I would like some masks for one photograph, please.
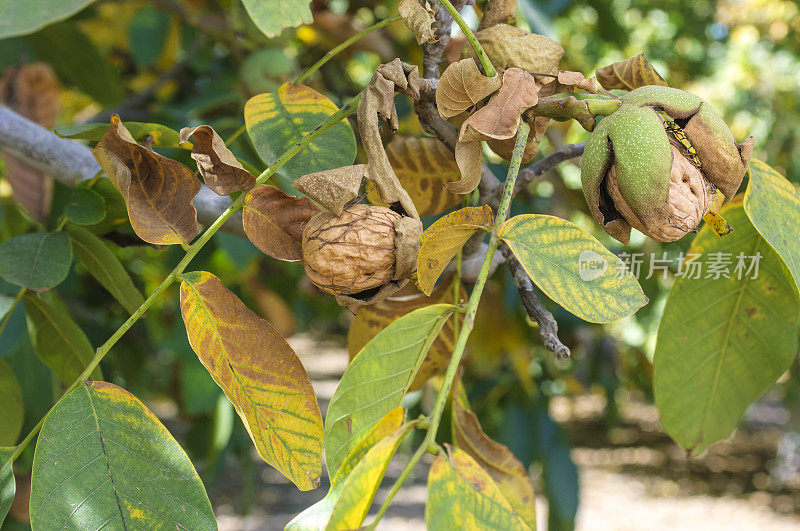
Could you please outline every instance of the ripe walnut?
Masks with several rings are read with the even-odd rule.
[[[346,208],[340,217],[328,211],[318,214],[311,219],[304,230],[302,243],[303,259],[307,276],[317,286],[324,291],[333,294],[352,295],[383,286],[394,279],[396,264],[396,240],[395,223],[401,219],[401,215],[387,208],[356,203]]]

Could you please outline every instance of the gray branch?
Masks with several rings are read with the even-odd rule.
[[[88,147],[82,144],[62,138],[4,106],[0,105],[0,152],[11,155],[68,186],[73,187],[81,181],[94,177],[101,169]],[[207,225],[213,222],[231,203],[231,199],[217,195],[204,185],[194,200],[200,223]],[[221,230],[244,237],[240,212],[236,213],[225,224]]]

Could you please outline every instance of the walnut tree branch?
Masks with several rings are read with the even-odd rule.
[[[101,170],[89,148],[82,144],[62,138],[4,106],[0,105],[0,152],[11,155],[68,186],[73,187],[81,181],[90,179]],[[204,185],[194,200],[200,223],[207,225],[219,217],[231,203],[230,198],[217,195]],[[224,231],[244,237],[240,213],[236,213],[223,226]]]
[[[519,293],[524,307],[530,319],[538,323],[540,335],[546,348],[555,354],[557,359],[562,360],[568,359],[570,355],[570,349],[562,343],[558,335],[558,324],[554,317],[542,304],[537,295],[531,279],[508,247],[504,245],[502,251]]]

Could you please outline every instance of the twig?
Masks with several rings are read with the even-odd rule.
[[[502,251],[519,293],[524,307],[530,319],[538,323],[540,335],[546,348],[555,354],[557,359],[562,360],[568,359],[570,355],[570,349],[562,343],[558,335],[558,325],[554,317],[542,304],[537,295],[531,280],[519,262],[508,247],[504,245]]]
[[[445,49],[450,40],[450,35],[453,19],[449,12],[445,9],[438,9],[436,16],[436,41],[423,45],[423,77],[433,79],[438,79],[440,75],[439,68],[442,58]],[[461,10],[466,4],[468,0],[454,0],[452,3],[456,10]]]

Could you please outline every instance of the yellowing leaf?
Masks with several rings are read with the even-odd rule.
[[[132,227],[138,236],[144,241],[155,244],[180,244],[185,246],[201,231],[197,220],[197,212],[192,202],[200,189],[200,183],[189,168],[137,144],[126,128],[122,125],[117,115],[112,115],[110,127],[93,151],[94,156],[125,200]]]
[[[388,466],[398,447],[403,440],[413,429],[417,422],[413,421],[403,425],[390,435],[372,446],[358,462],[353,469],[342,481],[338,498],[335,504],[327,527],[327,531],[358,529],[364,520]]]
[[[324,438],[327,467],[330,475],[334,476],[347,455],[385,414],[399,406],[428,350],[446,321],[456,309],[454,305],[438,304],[413,311],[398,319],[377,334],[353,359],[342,377],[329,405],[326,417]]]
[[[302,257],[302,235],[306,225],[311,218],[322,210],[307,198],[289,196],[274,186],[263,184],[253,187],[247,195],[243,207],[243,227],[247,236],[259,250],[274,258],[285,261],[300,261]]]
[[[309,5],[310,0],[241,0],[255,25],[268,37],[277,37],[283,29],[312,23],[313,19]]]
[[[427,526],[430,531],[449,531],[455,529],[478,529],[512,531],[523,531],[531,529],[514,511],[510,504],[505,499],[492,479],[473,458],[463,451],[456,448],[448,456],[442,451],[431,466],[428,478],[428,493],[425,513]]]
[[[180,132],[180,143],[186,142],[189,137],[193,137],[192,151],[191,156],[197,163],[199,172],[207,186],[216,193],[220,195],[229,195],[238,191],[247,191],[255,185],[255,177],[246,170],[227,147],[221,137],[207,124],[199,127],[189,128],[183,128]]]
[[[482,429],[476,415],[463,404],[461,400],[455,399],[453,403],[453,441],[456,446],[467,453],[492,477],[501,493],[517,514],[532,529],[536,528],[535,499],[533,487],[527,471],[523,465],[507,447],[489,438]]]
[[[498,228],[498,236],[504,240],[535,284],[552,300],[577,316],[589,322],[602,323],[611,322],[633,313],[648,302],[637,280],[628,273],[624,264],[604,247],[591,235],[573,223],[556,217],[536,214],[524,214],[509,219]]]
[[[386,147],[387,156],[401,184],[409,194],[421,217],[436,215],[462,202],[462,195],[449,192],[445,187],[448,182],[460,179],[460,172],[452,152],[437,139],[430,137],[419,138],[395,135]],[[376,205],[387,206],[381,199],[370,181],[367,185],[369,201]]]
[[[245,105],[244,114],[247,131],[258,154],[265,163],[272,164],[287,150],[336,112],[339,108],[322,94],[302,84],[284,83],[276,93],[259,94],[249,99]],[[354,132],[346,120],[334,125],[288,161],[280,170],[282,174],[293,180],[304,175],[352,164],[356,155],[356,145]]]
[[[409,312],[432,304],[456,302],[455,291],[455,277],[449,282],[441,282],[434,290],[430,297],[426,296],[410,283],[396,293],[377,303],[360,308],[350,326],[348,334],[348,350],[351,359],[378,333],[388,325]],[[455,336],[455,327],[454,320],[448,320],[432,345],[409,389],[411,391],[421,388],[428,379],[442,371],[447,365],[453,351]],[[458,303],[465,301],[468,297],[462,284],[458,290]],[[460,320],[464,317],[458,313],[454,319]]]
[[[122,388],[103,382],[85,382],[60,400],[46,416],[37,444],[33,463],[30,502],[31,525],[33,529],[87,528],[92,529],[176,529],[211,530],[217,527],[212,508],[202,483],[189,458],[174,438],[143,403]]]
[[[666,82],[650,63],[646,59],[642,53],[635,56],[599,69],[596,72],[596,77],[601,86],[608,90],[615,89],[632,90],[644,86],[650,85],[669,86]]]
[[[498,90],[503,83],[502,79],[498,74],[491,78],[482,75],[472,57],[451,64],[446,68],[439,81],[436,91],[436,102],[437,108],[442,117],[446,119],[457,115],[475,105]]]
[[[418,282],[421,290],[426,294],[430,295],[437,280],[452,259],[475,232],[481,230],[490,231],[493,225],[493,214],[491,208],[487,205],[480,207],[466,207],[442,217],[429,227],[422,235],[420,250],[417,259],[417,266]]]
[[[350,452],[335,475],[331,476],[331,487],[324,498],[305,510],[290,521],[284,531],[319,531],[325,529],[330,519],[332,512],[341,492],[345,480],[373,446],[392,434],[400,428],[404,421],[405,411],[401,406],[388,412]]]
[[[733,227],[717,212],[710,211],[702,217],[705,222],[718,237],[724,236],[734,231]]]
[[[419,45],[435,41],[435,31],[432,26],[435,22],[436,9],[430,4],[429,0],[422,0],[424,6],[417,0],[402,0],[398,8],[398,11],[407,27],[414,33],[414,34]]]
[[[292,481],[300,490],[309,490],[318,486],[321,473],[322,445],[322,421],[317,401],[309,379],[299,359],[283,338],[265,321],[251,311],[212,274],[205,272],[185,273],[181,288],[181,310],[191,345],[205,367],[233,404],[254,442],[260,456]]]

